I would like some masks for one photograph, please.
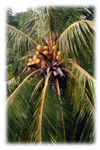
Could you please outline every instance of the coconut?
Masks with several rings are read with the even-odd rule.
[[[43,46],[39,45],[37,46],[37,50],[42,51],[43,50]]]
[[[34,54],[33,60],[36,60],[37,58],[36,54],[35,56]]]
[[[52,48],[53,50],[57,50],[57,46],[55,44]]]
[[[27,66],[29,66],[33,63],[27,63]]]
[[[46,66],[46,62],[43,60],[41,63],[42,66]]]
[[[50,48],[48,46],[44,46],[44,50],[48,50]]]
[[[58,56],[61,56],[59,55],[61,54],[59,50],[57,53]]]
[[[47,50],[42,53],[47,56],[48,55],[48,51]]]
[[[39,64],[40,63],[40,59],[36,59],[36,64]]]
[[[34,59],[30,58],[28,60],[29,63],[32,63],[32,60]]]
[[[58,55],[57,54],[56,58],[59,62],[61,59],[62,58]]]

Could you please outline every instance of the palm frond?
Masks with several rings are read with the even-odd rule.
[[[6,84],[7,88],[7,98],[10,94],[11,95],[12,92],[16,89],[23,79],[22,80],[22,76],[18,76],[17,78],[13,77],[12,79],[8,80]]]
[[[18,60],[14,63],[13,68],[8,74],[8,78],[7,76],[8,79],[6,80],[9,80],[13,78],[14,77],[16,77],[22,74],[26,71],[27,67],[28,58],[32,57],[30,58],[32,58],[33,55],[34,57],[34,52],[28,52],[28,54],[19,58],[20,59],[16,59]],[[14,55],[14,57],[15,57],[15,56]]]
[[[57,36],[57,34],[61,34],[69,25],[70,24],[71,24],[76,21],[80,20],[80,17],[82,13],[80,12],[82,12],[81,8],[73,8],[59,7],[54,7],[52,6],[48,7],[39,7],[36,9],[35,9],[33,14],[30,19],[26,22],[25,28],[28,34],[33,37],[35,33],[35,39],[36,39],[41,43],[43,38],[45,41],[49,35],[53,33],[52,32],[56,34]]]
[[[31,97],[33,97],[34,93],[39,89],[44,80],[44,78],[42,78],[38,83],[35,88],[33,92],[32,93]]]
[[[78,79],[80,83],[84,85],[83,87],[88,89],[87,93],[88,91],[88,95],[90,91],[93,102],[92,100],[93,105],[95,102],[95,90],[96,80],[87,72],[80,66],[74,62],[70,61],[69,62],[72,66],[72,71],[77,79]]]
[[[39,8],[35,9],[33,15],[32,15],[30,20],[27,21],[25,26],[26,34],[27,32],[29,36],[32,37],[35,35],[35,39],[37,39],[40,44],[44,38],[46,40],[48,36],[49,32],[49,21],[48,12],[47,14],[48,8],[46,7],[37,7]]]
[[[43,113],[44,103],[46,91],[48,83],[49,78],[51,74],[51,72],[50,72],[47,77],[45,81],[44,89],[43,90],[42,99],[40,113],[40,119],[39,123],[40,137],[40,144],[42,141],[42,125]]]
[[[34,83],[30,83],[29,81],[25,79],[18,87],[8,99],[7,104],[7,138],[9,142],[26,142],[27,140],[27,133],[32,122],[33,109],[33,105],[30,99],[33,89],[34,89],[38,82],[38,78],[37,80],[34,80]]]
[[[64,118],[62,110],[62,107],[60,107],[61,111],[62,124],[63,128],[64,139],[64,143],[66,140],[65,133],[66,135],[65,131],[65,127]],[[61,105],[61,103],[60,90],[59,83],[59,82],[57,78],[54,80],[56,80],[56,84],[57,92],[59,97],[59,101]]]
[[[42,126],[43,122],[43,115],[45,100],[45,98],[46,94],[45,96],[46,92],[49,78],[51,74],[52,73],[49,73],[45,81],[45,84],[41,95],[39,99],[38,100],[37,104],[36,105],[36,109],[34,113],[34,117],[33,115],[34,119],[33,124],[36,123],[38,126],[37,125],[37,130],[35,130],[35,132],[33,136],[34,136],[34,137],[37,142],[37,138],[39,143],[40,142],[41,144],[42,140],[42,132],[43,124]],[[35,127],[33,125],[31,126]],[[38,125],[37,123],[38,121]],[[32,134],[30,135],[32,136]],[[32,137],[30,137],[32,138],[34,138]]]
[[[27,80],[27,79],[33,75],[41,70],[42,69],[39,69],[35,71],[28,75],[21,83],[10,96],[9,96],[7,100],[7,105],[11,99],[12,101],[13,96],[15,96],[15,95],[19,89]]]
[[[84,20],[80,20],[82,21],[78,21],[70,25],[61,35],[59,39],[59,46],[61,51],[64,58],[69,58],[74,59],[77,63],[77,61],[79,62],[83,62],[88,60],[93,53],[94,46],[93,42],[94,44],[94,35],[93,37],[94,33],[95,27],[93,22],[92,21]],[[88,62],[87,63],[88,65]]]
[[[87,107],[85,110],[81,107],[80,109],[81,111],[77,112],[73,111],[72,113],[74,120],[73,136],[73,142],[87,143],[91,143],[93,142],[95,137],[94,128],[94,119],[95,119],[93,114],[91,112],[88,106],[89,105],[84,105],[84,107]],[[84,110],[84,113],[83,111]]]
[[[13,45],[13,49],[16,51],[17,49],[19,56],[21,56],[25,55],[25,52],[30,51],[30,48],[34,47],[33,48],[37,45],[39,44],[34,40],[31,38],[26,34],[22,31],[12,26],[7,24],[7,30],[8,28],[7,32],[9,37],[8,42],[9,45],[11,43]]]
[[[72,130],[73,137],[72,135],[72,140],[76,142],[89,142],[89,141],[93,142],[94,138],[94,124],[95,108],[94,103],[95,105],[95,93],[94,89],[95,85],[95,79],[85,71],[83,69],[79,69],[82,67],[75,67],[79,65],[73,65],[68,68],[68,65],[65,70],[66,70],[67,74],[67,99],[70,99],[70,103],[71,103],[73,109],[72,110],[72,114],[74,122],[73,131]],[[71,63],[74,64],[76,63]]]
[[[46,79],[44,87],[42,91],[40,91],[40,94],[36,100],[35,98],[34,105],[33,122],[30,127],[28,135],[28,141],[35,142],[50,143],[63,142],[65,137],[64,138],[64,133],[62,119],[62,113],[63,115],[63,119],[67,120],[66,121],[65,123],[66,133],[68,134],[71,128],[73,123],[73,120],[71,116],[71,108],[67,101],[65,102],[61,96],[61,100],[59,102],[59,97],[57,93],[51,88],[51,84],[50,83],[47,83],[47,79]],[[67,140],[71,139],[71,134],[67,135],[65,135]],[[46,85],[48,84],[48,86]]]
[[[95,88],[96,80],[87,72],[81,67],[77,64],[74,62],[69,60],[66,65],[67,65],[66,71],[76,80],[76,83],[77,81],[80,87],[82,91],[83,89],[83,93],[85,93],[85,96],[91,107],[94,112],[95,112],[94,106],[95,100]]]
[[[59,108],[59,102],[58,97],[55,92],[51,90],[50,85],[48,85],[48,80],[50,76],[51,73],[49,73],[46,79],[43,90],[42,90],[41,94],[37,100],[35,100],[34,111],[33,118],[33,122],[29,131],[29,141],[36,142],[40,142],[38,143],[45,142],[51,142],[55,143],[58,140],[63,141],[62,138],[60,130],[58,135],[58,128],[61,128],[61,122],[60,124],[61,119],[59,115],[60,115],[59,109],[55,109],[55,108]],[[57,125],[57,117],[59,121],[59,125]]]

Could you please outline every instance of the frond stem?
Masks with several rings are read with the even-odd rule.
[[[50,71],[46,78],[44,87],[42,95],[42,99],[40,111],[40,119],[39,123],[40,135],[40,143],[42,143],[42,124],[43,112],[44,104],[46,91],[48,83],[49,78],[50,78],[51,73]]]
[[[66,138],[65,129],[64,117],[62,111],[62,107],[60,107],[61,111],[61,115],[63,128],[64,140],[64,144],[66,142]],[[58,78],[55,78],[57,91],[59,97],[59,101],[61,105],[61,102],[60,91]]]
[[[36,91],[37,90],[38,90],[42,83],[43,83],[44,79],[43,77],[38,83],[35,88],[33,92],[32,93],[31,98],[33,96]]]

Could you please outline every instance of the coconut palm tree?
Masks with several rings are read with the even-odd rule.
[[[61,142],[59,143],[68,142],[93,142],[94,138],[94,120],[95,110],[94,106],[95,102],[95,95],[94,91],[95,87],[95,80],[93,76],[93,71],[92,67],[93,63],[94,45],[94,36],[95,26],[93,20],[86,20],[86,16],[82,13],[88,10],[84,8],[46,7],[41,7],[34,10],[32,15],[26,22],[22,31],[10,25],[7,25],[8,42],[12,44],[15,56],[19,60],[14,64],[13,69],[8,76],[7,85],[7,97],[8,97],[6,102],[7,106],[7,140],[10,142],[17,142],[48,143],[46,142],[54,143]]]

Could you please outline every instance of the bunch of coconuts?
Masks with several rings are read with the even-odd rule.
[[[29,58],[28,61],[27,65],[28,67],[28,71],[31,71],[35,69],[31,67],[31,65],[36,64],[43,66],[48,66],[48,64],[46,60],[45,61],[44,56],[46,56],[46,58],[52,61],[60,61],[61,59],[61,55],[59,49],[56,45],[51,46],[53,47],[49,46],[46,46],[38,45],[36,51],[35,56],[34,54],[33,58]],[[42,54],[44,55],[41,55]]]

